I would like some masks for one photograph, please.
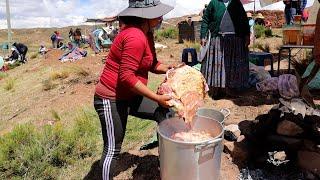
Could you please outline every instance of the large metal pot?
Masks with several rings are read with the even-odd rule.
[[[217,180],[220,176],[221,152],[223,132],[223,126],[217,121],[213,119],[205,117],[200,117],[196,116],[193,122],[192,127],[193,130],[205,131],[211,134],[213,138],[209,141],[195,142],[184,142],[171,139],[171,137],[174,133],[187,131],[188,128],[183,120],[177,117],[170,118],[160,123],[157,130],[159,137],[159,150],[160,162],[161,180],[168,180]]]
[[[222,109],[219,111],[214,109],[208,108],[201,108],[197,110],[196,115],[202,117],[206,117],[214,119],[221,123],[223,126],[224,124],[225,118],[227,118],[230,114],[230,110],[228,109]]]

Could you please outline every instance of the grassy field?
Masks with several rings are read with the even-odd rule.
[[[93,107],[94,83],[98,78],[103,65],[101,60],[106,53],[101,56],[90,56],[76,63],[60,63],[58,59],[62,52],[54,50],[45,58],[37,54],[37,49],[42,39],[45,45],[49,46],[48,40],[45,40],[53,29],[15,30],[15,41],[23,42],[29,46],[28,56],[29,60],[27,64],[17,67],[7,72],[0,72],[0,115],[0,179],[66,179],[83,179],[90,170],[92,164],[100,158],[103,146],[99,120]],[[129,116],[126,135],[123,146],[123,151],[137,149],[146,142],[155,132],[156,122],[145,120]],[[149,87],[155,91],[163,77],[150,74]],[[33,36],[26,36],[29,32]],[[68,30],[63,28],[62,32]]]

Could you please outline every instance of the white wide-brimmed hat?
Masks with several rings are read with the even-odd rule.
[[[265,17],[261,14],[263,13],[258,13],[256,17],[257,18],[264,19]]]

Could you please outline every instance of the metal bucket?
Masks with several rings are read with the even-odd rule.
[[[224,126],[225,117],[226,119],[230,114],[231,113],[229,109],[222,109],[219,111],[214,109],[206,108],[200,108],[196,113],[196,115],[200,117],[204,117],[211,118],[216,120],[222,124]]]
[[[177,117],[172,117],[160,123],[157,130],[159,137],[159,148],[160,164],[161,180],[209,180],[216,180],[220,178],[220,172],[222,139],[224,131],[223,130],[223,126],[218,121],[205,117],[195,117],[192,126],[194,130],[205,131],[211,134],[213,138],[212,140],[199,142],[184,142],[171,139],[171,136],[175,133],[187,131],[188,128],[183,120]]]

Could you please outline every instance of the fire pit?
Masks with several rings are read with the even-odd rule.
[[[280,103],[271,109],[268,114],[258,116],[255,121],[244,121],[239,124],[239,127],[242,133],[250,144],[251,151],[250,149],[251,160],[254,160],[254,164],[272,164],[275,166],[282,166],[287,164],[297,166],[308,174],[312,174],[315,178],[315,179],[320,178],[320,111],[309,106],[301,99],[294,99],[290,100],[280,99]]]

